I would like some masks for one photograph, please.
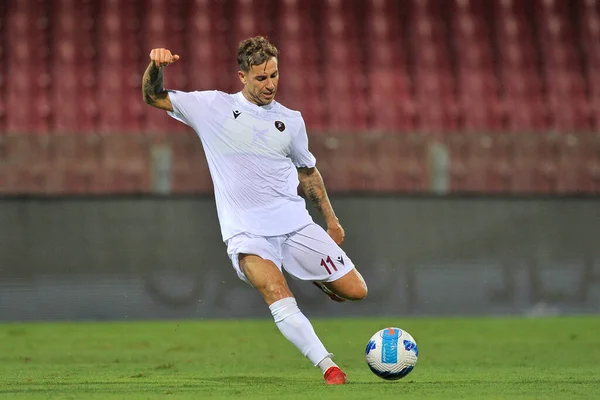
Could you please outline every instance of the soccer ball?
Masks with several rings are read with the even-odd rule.
[[[369,367],[374,374],[383,379],[388,380],[397,380],[406,376],[413,370],[418,358],[418,348],[416,342],[411,335],[407,332],[395,327],[390,327],[381,330],[374,334],[369,341],[366,347],[366,360]]]

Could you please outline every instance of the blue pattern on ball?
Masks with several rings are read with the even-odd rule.
[[[376,342],[374,340],[370,340],[367,345],[366,348],[365,352],[367,355],[371,352],[369,351],[376,349]]]
[[[403,342],[405,350],[408,351],[413,351],[418,358],[418,348],[416,343],[408,340],[404,340]]]
[[[398,380],[406,376],[407,375],[413,370],[414,366],[409,366],[397,372],[384,371],[380,371],[374,368],[369,365],[370,370],[376,375],[386,380]]]
[[[382,342],[381,363],[394,364],[398,362],[398,346],[399,330],[390,328],[384,331],[382,337]]]

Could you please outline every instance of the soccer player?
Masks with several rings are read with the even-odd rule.
[[[239,93],[231,94],[212,90],[188,92],[165,89],[163,85],[164,68],[181,58],[165,48],[151,49],[150,62],[143,76],[143,98],[147,104],[166,111],[172,117],[192,127],[201,140],[213,182],[219,223],[228,254],[239,278],[253,287],[263,296],[281,333],[299,349],[315,366],[320,368],[327,384],[345,384],[346,376],[332,360],[332,356],[318,338],[310,322],[300,310],[282,272],[282,267],[294,278],[314,283],[332,299],[338,301],[363,299],[367,294],[366,284],[348,256],[339,246],[343,242],[345,233],[336,216],[327,195],[323,180],[316,166],[316,160],[309,150],[305,124],[300,112],[288,109],[274,100],[279,80],[278,51],[265,37],[253,37],[241,42],[237,51],[238,75],[243,87]],[[299,183],[306,195],[323,215],[327,226],[327,232],[313,221],[297,191]],[[198,66],[199,72],[210,66]]]

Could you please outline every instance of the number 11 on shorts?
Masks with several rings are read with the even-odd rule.
[[[326,259],[321,259],[321,261],[320,265],[324,267],[327,271],[330,276],[333,273],[327,264],[328,263],[330,264],[333,270],[333,271],[337,271],[337,268],[330,257],[328,255]]]

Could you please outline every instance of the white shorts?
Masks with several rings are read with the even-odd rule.
[[[351,271],[355,266],[346,254],[333,240],[321,226],[312,223],[292,233],[279,236],[264,237],[246,233],[239,234],[227,240],[227,252],[237,273],[238,277],[246,283],[250,284],[239,265],[239,254],[252,254],[273,262],[280,270],[284,269],[295,279],[307,281],[332,282],[340,278]]]

